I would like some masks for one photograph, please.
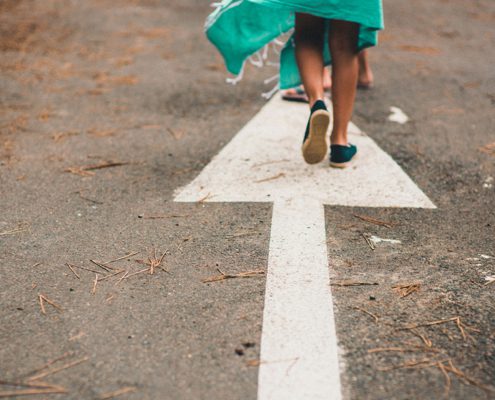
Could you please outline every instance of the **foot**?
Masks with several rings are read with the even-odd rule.
[[[330,160],[330,166],[337,168],[344,168],[348,166],[356,154],[357,152],[357,146],[350,144],[346,145],[331,145]]]
[[[302,87],[297,87],[299,88],[294,88],[286,90],[282,92],[282,99],[288,101],[301,102],[308,103],[308,97]]]
[[[288,101],[296,102],[309,103],[308,97],[303,87],[302,86],[295,88],[289,89],[282,91],[282,99]],[[325,83],[323,87],[325,95],[329,95],[331,91],[331,81],[327,86]]]
[[[322,161],[325,157],[327,153],[328,147],[327,131],[330,124],[330,114],[327,109],[323,100],[317,100],[311,108],[311,114],[307,126],[302,147],[302,152],[304,160],[309,164],[314,164]]]
[[[357,84],[358,89],[371,89],[373,86],[374,77],[370,69],[366,71],[360,71],[359,73],[358,82],[358,86]]]

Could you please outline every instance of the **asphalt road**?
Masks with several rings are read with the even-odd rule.
[[[249,69],[241,85],[227,87],[222,61],[203,36],[203,20],[211,9],[206,2],[193,0],[89,0],[81,3],[58,0],[3,0],[0,9],[0,395],[10,390],[63,390],[67,393],[29,395],[34,399],[91,399],[115,397],[133,399],[256,399],[265,275],[203,283],[208,277],[267,269],[272,209],[270,203],[173,203],[174,190],[189,183],[265,103],[260,94],[270,88],[262,82],[275,71]],[[494,316],[495,238],[495,72],[495,4],[489,0],[467,2],[459,1],[384,1],[386,28],[371,56],[376,82],[373,90],[359,92],[353,120],[391,156],[438,207],[432,210],[326,206],[325,211],[331,283],[367,282],[375,285],[332,286],[345,399],[495,399],[495,322]],[[391,106],[400,107],[411,120],[402,125],[387,120]],[[377,243],[373,251],[365,238],[371,235],[402,241],[400,245]],[[6,386],[5,381],[21,381],[24,386]],[[32,375],[50,373],[33,382]],[[48,368],[32,373],[58,357]],[[389,224],[377,225],[369,217]],[[40,380],[53,386],[40,388]]]

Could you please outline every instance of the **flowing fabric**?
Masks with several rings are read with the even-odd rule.
[[[253,61],[261,65],[266,57],[267,52],[257,53],[264,48],[268,50],[270,43],[283,34],[290,33],[294,27],[295,13],[300,12],[314,15],[327,19],[327,30],[332,19],[354,22],[360,24],[358,46],[359,50],[376,45],[378,30],[383,29],[383,16],[381,0],[225,0],[215,4],[216,10],[207,18],[205,29],[207,37],[217,48],[223,57],[228,71],[235,75],[241,75],[246,60],[254,54],[258,54],[258,60]],[[292,35],[287,41],[280,54],[280,73],[279,88],[283,89],[294,87],[300,84],[300,78],[295,57],[295,43]],[[331,59],[326,42],[324,53],[325,64],[331,64]]]

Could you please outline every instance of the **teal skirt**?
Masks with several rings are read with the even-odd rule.
[[[208,38],[217,48],[223,57],[228,71],[236,76],[240,74],[247,59],[258,53],[257,64],[263,64],[267,52],[259,53],[262,48],[269,49],[268,45],[280,36],[291,32],[294,27],[295,13],[298,12],[310,14],[327,19],[343,20],[358,23],[360,27],[358,45],[359,50],[376,45],[377,41],[377,32],[383,28],[383,14],[381,0],[224,0],[216,4],[217,8],[206,20],[205,31]],[[280,53],[280,72],[279,89],[293,88],[301,83],[295,56],[295,46],[293,35],[287,40]],[[325,64],[331,64],[331,58],[326,44],[324,54]]]

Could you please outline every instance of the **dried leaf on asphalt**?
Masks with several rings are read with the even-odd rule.
[[[415,292],[419,292],[421,285],[420,283],[411,283],[409,284],[400,284],[392,286],[392,287],[400,296],[402,298],[406,297]]]
[[[124,273],[124,277],[123,275],[116,284],[117,284],[121,281],[125,279],[127,279],[133,276],[143,273],[149,272],[150,270],[150,268],[146,268],[129,274],[127,270],[125,275]]]
[[[0,231],[0,236],[13,235],[19,233],[24,232],[29,230],[29,226],[18,226],[18,227],[13,229],[1,232]]]
[[[99,273],[99,271],[96,271],[96,270],[84,267],[71,264],[67,263],[65,264],[68,266],[72,269],[72,268],[76,268],[91,272],[95,273]]]
[[[41,372],[35,375],[30,376],[27,380],[29,382],[35,381],[45,377],[59,372],[73,367],[89,360],[89,357],[82,357],[84,358],[73,361],[61,366],[56,368],[50,369],[47,371]]]
[[[96,293],[97,285],[99,277],[98,273],[96,273],[95,276],[95,278],[93,282],[93,286],[91,292],[91,294],[95,295],[94,294]]]
[[[104,281],[111,278],[112,277],[119,275],[125,272],[127,272],[126,270],[122,269],[123,270],[119,270],[111,274],[107,275],[102,278],[100,278],[99,277],[98,282]]]
[[[278,179],[286,176],[286,174],[282,172],[278,174],[273,176],[258,180],[254,181],[254,183],[261,183],[270,181]]]
[[[479,151],[489,155],[495,155],[495,142],[493,142],[488,144],[487,144],[479,148]]]
[[[78,275],[70,264],[66,263],[66,264],[68,267],[76,277],[78,279],[80,279],[80,276]]]
[[[92,171],[100,169],[122,166],[130,164],[129,162],[123,162],[107,161],[99,164],[96,164],[78,167],[73,167],[67,168],[63,171],[83,176],[92,176],[96,173],[92,172]]]
[[[43,394],[67,393],[67,390],[61,387],[57,388],[58,387],[50,387],[48,388],[42,388],[24,389],[5,391],[0,391],[0,398],[9,397],[13,397],[30,395]]]
[[[279,159],[281,160],[276,160],[263,162],[255,164],[251,166],[251,169],[273,164],[280,163],[290,162],[292,160],[286,159]]]
[[[94,172],[86,171],[85,172],[84,168],[76,167],[70,167],[66,169],[63,171],[68,172],[77,175],[85,177],[94,176],[95,174]]]
[[[172,135],[175,140],[179,140],[184,136],[185,132],[181,130],[176,130],[169,127],[166,127],[167,131]]]
[[[437,349],[428,347],[426,346],[413,346],[411,347],[390,347],[376,348],[368,349],[368,354],[387,352],[412,353],[419,352],[425,352],[442,353],[442,351]]]
[[[379,285],[379,283],[377,282],[366,282],[350,280],[344,280],[342,281],[332,282],[331,285],[332,286],[349,287],[347,286],[364,286]]]
[[[147,215],[141,214],[137,216],[140,219],[162,219],[177,218],[181,218],[188,217],[189,215],[169,214],[170,215],[161,214]]]
[[[209,199],[209,198],[213,197],[211,193],[210,191],[207,195],[196,201],[199,203],[202,203]]]
[[[392,228],[394,225],[393,223],[387,222],[371,217],[362,215],[354,214],[353,215],[353,216],[366,222],[368,222],[376,225],[383,226],[388,228]]]
[[[68,131],[66,132],[59,132],[55,133],[51,136],[54,141],[57,142],[61,142],[65,140],[67,138],[73,136],[79,135],[79,132],[77,131]]]
[[[481,331],[475,328],[465,325],[461,320],[459,316],[454,317],[440,320],[423,323],[409,324],[398,330],[413,330],[419,327],[427,327],[432,326],[439,325],[451,322],[455,322],[455,323],[461,334],[464,340],[468,340],[466,339],[471,336],[465,331],[472,331],[480,333]]]
[[[246,362],[246,366],[253,367],[257,367],[263,363],[261,360],[257,359],[252,359],[254,360],[249,360]]]
[[[138,389],[135,387],[126,387],[110,392],[108,392],[103,394],[98,397],[99,400],[108,400],[127,393],[135,392]]]
[[[166,269],[161,266],[163,260],[167,252],[164,252],[161,256],[157,256],[157,254],[156,249],[153,249],[153,253],[148,259],[148,264],[150,267],[150,275],[154,274],[155,269],[158,268],[162,269],[163,271],[168,272]]]
[[[93,170],[102,169],[112,167],[122,166],[130,164],[129,162],[127,162],[108,161],[98,164],[90,165],[82,167],[79,167],[86,171]]]
[[[438,368],[445,378],[445,386],[444,393],[447,397],[450,390],[451,384],[451,379],[448,373],[451,373],[466,384],[477,387],[485,391],[487,395],[495,392],[495,388],[484,384],[470,377],[464,372],[454,365],[454,363],[451,358],[445,358],[441,359],[435,359],[409,360],[404,362],[404,363],[387,367],[378,368],[379,371],[386,372],[399,369],[421,369],[434,367]]]
[[[135,255],[139,254],[139,252],[134,251],[114,259],[112,259],[108,261],[102,262],[94,260],[90,260],[90,261],[104,269],[107,269],[114,270],[115,268],[108,265],[109,264],[126,259]]]
[[[386,372],[398,369],[424,368],[428,368],[434,366],[439,362],[443,362],[448,361],[448,359],[438,360],[430,359],[426,358],[421,360],[409,360],[401,364],[393,365],[389,367],[384,367],[378,368],[379,371]]]
[[[488,386],[474,379],[469,376],[464,372],[454,365],[452,359],[449,359],[441,364],[447,363],[447,365],[443,365],[443,367],[446,371],[451,372],[460,379],[466,383],[470,385],[475,386],[483,390],[487,393],[495,393],[495,388],[492,386]]]
[[[374,319],[374,321],[376,324],[379,320],[379,316],[375,314],[370,312],[365,309],[359,307],[355,307],[353,308],[364,313],[370,316]]]
[[[38,297],[39,302],[42,314],[46,314],[46,310],[44,304],[45,302],[50,305],[52,306],[60,312],[64,311],[63,310],[62,307],[53,301],[49,299],[44,295],[43,294],[39,294]]]
[[[37,119],[40,121],[47,121],[51,116],[55,115],[50,108],[48,108],[43,110],[38,114]]]
[[[102,263],[99,262],[95,260],[90,259],[89,261],[103,270],[103,271],[107,272],[111,272],[116,268],[108,266],[107,266]]]
[[[371,249],[371,250],[375,250],[375,246],[373,242],[371,241],[370,236],[369,234],[363,233],[362,234],[362,235],[368,245]]]
[[[433,345],[432,341],[424,334],[422,333],[417,329],[413,329],[415,328],[409,330],[412,334],[416,336],[423,341],[424,345],[428,347],[432,347]]]
[[[113,136],[116,132],[116,130],[114,129],[100,129],[92,128],[87,131],[87,133],[93,136],[100,137],[104,137]]]
[[[220,275],[213,276],[202,280],[203,283],[207,283],[220,281],[228,279],[243,278],[247,278],[259,276],[265,274],[265,271],[262,269],[252,270],[239,273],[235,274],[227,274],[222,271],[218,268],[217,269],[220,274]]]

